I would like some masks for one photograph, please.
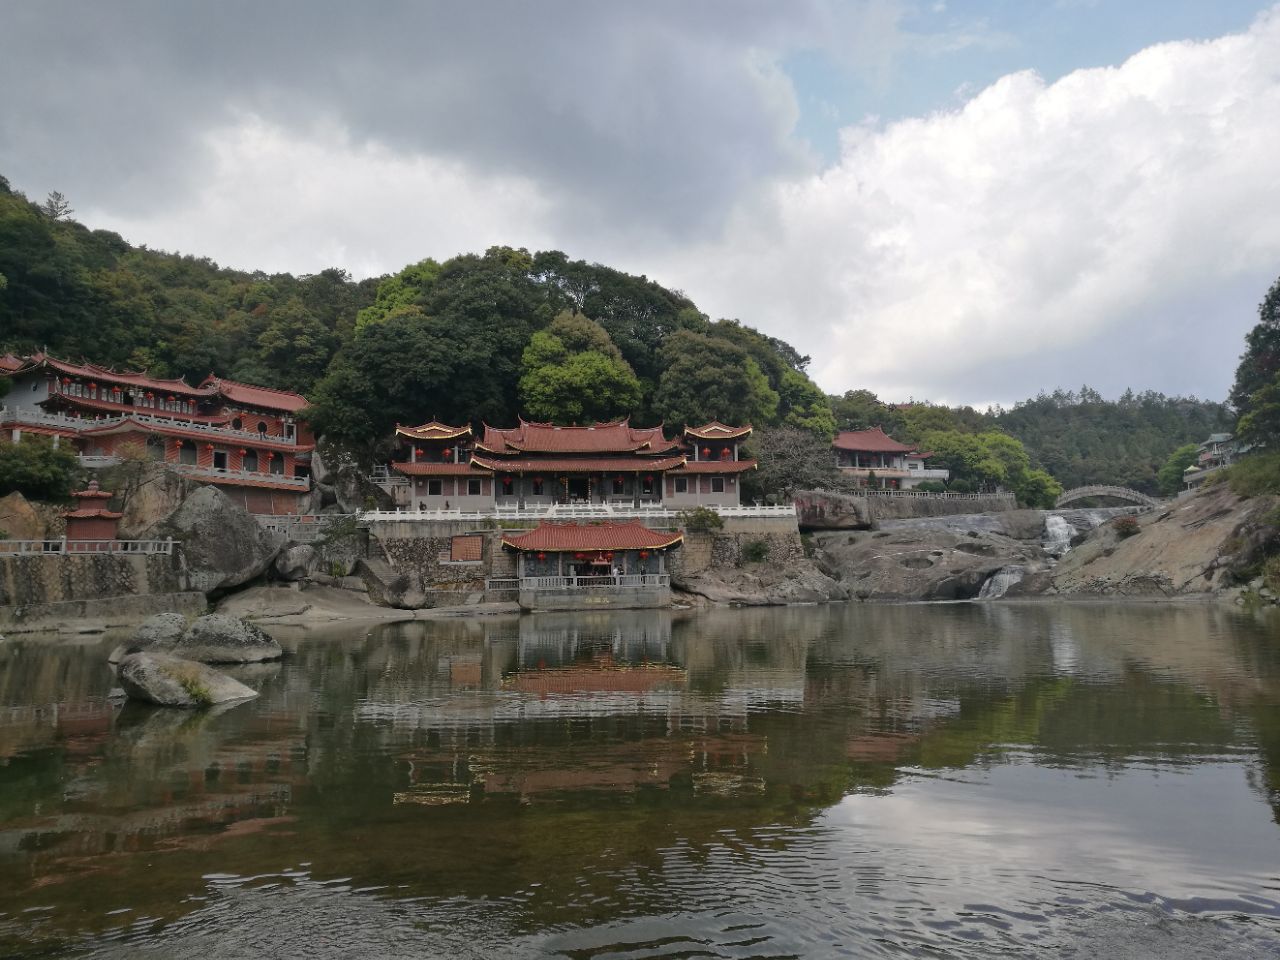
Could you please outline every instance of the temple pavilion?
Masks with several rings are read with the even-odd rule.
[[[918,450],[917,446],[896,441],[878,426],[871,429],[839,432],[833,442],[836,466],[845,474],[853,478],[863,487],[873,484],[889,489],[911,489],[924,480],[946,481],[949,475],[948,470],[926,468],[926,461],[932,454]]]
[[[626,420],[582,426],[562,426],[521,420],[514,428],[485,427],[478,438],[469,426],[453,426],[433,421],[414,427],[396,427],[396,452],[389,470],[406,478],[408,489],[400,505],[419,510],[455,509],[480,512],[497,506],[536,509],[559,504],[605,504],[635,508],[646,507],[737,506],[740,502],[740,475],[756,466],[756,461],[743,457],[741,446],[751,432],[751,426],[733,427],[716,422],[684,430],[678,438],[668,438],[661,426],[640,428]]]

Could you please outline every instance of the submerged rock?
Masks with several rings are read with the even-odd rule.
[[[210,614],[197,619],[172,649],[174,655],[207,663],[251,663],[279,659],[283,654],[282,648],[275,640],[253,624],[240,618],[218,614]]]
[[[126,655],[119,664],[118,676],[122,688],[129,698],[163,706],[193,709],[257,697],[257,691],[203,664],[166,654],[141,652]]]

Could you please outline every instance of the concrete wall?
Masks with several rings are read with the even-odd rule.
[[[567,590],[520,591],[518,601],[522,609],[532,611],[615,609],[636,609],[666,607],[671,604],[671,590],[666,587],[618,590],[611,588],[582,588]]]
[[[0,634],[12,634],[66,630],[82,632],[90,625],[103,628],[133,626],[155,613],[176,612],[192,620],[207,610],[206,596],[198,591],[137,596],[126,596],[97,600],[81,600],[19,606],[0,606]]]
[[[32,555],[0,557],[0,607],[17,606],[171,593],[185,589],[179,570],[177,553],[170,555]]]

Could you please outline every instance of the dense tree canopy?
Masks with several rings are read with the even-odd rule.
[[[1244,439],[1257,443],[1274,443],[1280,440],[1280,278],[1271,287],[1259,308],[1259,321],[1246,336],[1246,349],[1241,359],[1229,400],[1238,414],[1237,431]]]
[[[16,491],[31,499],[46,500],[67,500],[79,474],[78,460],[73,450],[68,446],[55,447],[49,438],[36,435],[27,435],[19,444],[0,439],[0,497]]]
[[[567,425],[606,421],[629,415],[639,408],[643,394],[639,381],[603,328],[586,317],[566,311],[558,315],[546,329],[534,333],[523,354],[520,393],[523,411],[530,419]]]

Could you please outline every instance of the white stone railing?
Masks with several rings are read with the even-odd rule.
[[[636,518],[672,526],[680,513],[696,507],[670,507],[659,503],[637,507],[617,504],[551,504],[523,507],[493,506],[478,510],[449,509],[423,510],[402,509],[366,511],[359,515],[363,521],[463,521],[509,520],[515,521],[568,520],[580,519],[617,520]],[[756,505],[720,506],[706,503],[707,508],[726,518],[745,518],[796,517],[796,510],[793,503],[777,505]]]
[[[305,477],[290,477],[280,474],[267,472],[221,469],[191,464],[170,463],[167,465],[185,474],[209,479],[231,481],[239,480],[266,481],[283,484],[305,490],[310,489],[310,479]]]
[[[0,540],[0,556],[15,555],[74,555],[85,554],[172,555],[175,545],[173,539],[161,540],[69,540],[65,537],[57,540]]]
[[[235,441],[266,442],[284,445],[297,445],[297,438],[233,429],[227,426],[210,424],[178,417],[158,415],[147,408],[132,409],[128,413],[112,412],[97,416],[77,416],[49,413],[28,408],[11,408],[3,405],[0,409],[0,423],[9,422],[42,426],[63,427],[76,430],[113,425],[121,422],[128,417],[145,424],[174,429],[187,430]]]
[[[118,465],[122,462],[122,458],[117,456],[87,455],[77,455],[77,460],[82,467],[93,469]]]
[[[860,489],[852,492],[852,496],[897,497],[956,500],[979,500],[998,499],[1016,502],[1015,494],[1009,492],[987,493],[970,493],[932,492],[909,490],[882,490]]]
[[[669,574],[636,574],[630,575],[554,576],[523,577],[519,581],[519,589],[535,591],[588,589],[593,588],[634,589],[670,587],[670,578]]]

